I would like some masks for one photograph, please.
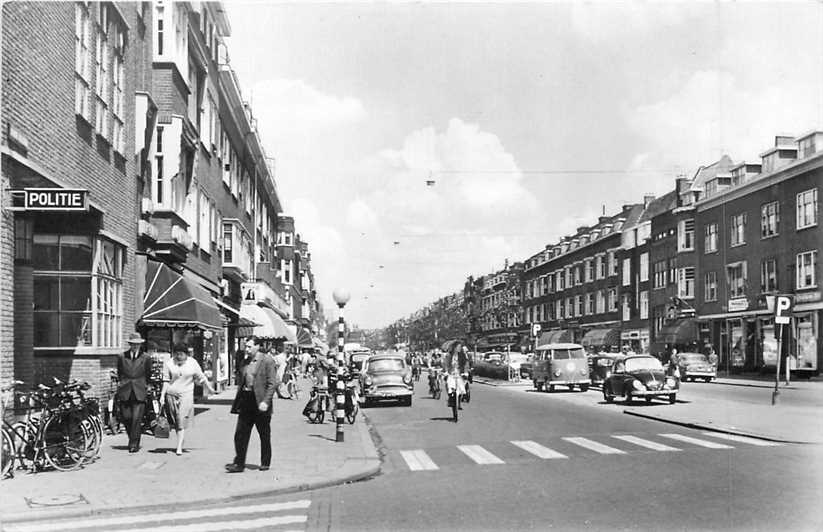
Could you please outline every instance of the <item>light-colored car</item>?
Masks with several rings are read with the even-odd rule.
[[[685,381],[702,379],[707,382],[717,378],[717,366],[710,363],[707,356],[700,353],[687,352],[678,354],[678,364],[681,380]]]
[[[407,364],[403,355],[391,354],[376,354],[368,358],[364,363],[360,375],[361,388],[365,406],[369,406],[374,402],[382,400],[396,400],[407,406],[411,406],[412,402],[413,388],[411,369]]]
[[[570,343],[554,343],[537,346],[534,358],[532,362],[533,368],[532,379],[535,390],[553,392],[556,385],[568,386],[569,390],[573,390],[577,387],[584,392],[588,390],[590,382],[588,363],[584,349],[581,345]]]

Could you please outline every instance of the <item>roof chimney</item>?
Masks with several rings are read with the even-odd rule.
[[[634,205],[632,204],[624,204],[622,207],[622,212],[624,213],[630,211],[634,208]]]
[[[646,194],[643,198],[644,204],[644,208],[648,208],[651,202],[655,200],[655,196],[650,194]]]
[[[598,219],[598,224],[602,224],[607,222],[611,220],[611,217],[607,216],[600,216]]]
[[[578,227],[576,232],[579,233],[583,233],[589,231],[590,227],[586,226],[582,226]]]

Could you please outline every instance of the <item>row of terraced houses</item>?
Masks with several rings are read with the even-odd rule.
[[[796,138],[779,135],[757,162],[735,162],[728,156],[697,170],[691,178],[675,178],[673,189],[661,197],[646,196],[638,203],[623,205],[620,212],[602,216],[523,260],[467,282],[463,293],[469,309],[469,333],[479,349],[524,349],[536,342],[577,342],[592,350],[618,351],[625,346],[637,352],[665,353],[672,349],[705,351],[712,347],[719,356],[720,368],[729,372],[764,371],[776,364],[777,350],[773,312],[768,305],[769,295],[790,294],[794,302],[790,326],[784,328],[784,353],[791,367],[804,375],[818,374],[823,360],[823,343],[819,340],[823,308],[819,257],[823,239],[819,216],[819,194],[823,179],[823,132],[814,131]],[[538,323],[540,332],[536,337],[531,334]]]
[[[317,300],[308,244],[295,231],[295,219],[284,214],[274,172],[274,160],[264,149],[257,123],[230,63],[226,40],[232,30],[222,2],[5,2],[2,7],[2,254],[0,258],[0,380],[4,384],[16,378],[27,383],[48,382],[51,377],[84,379],[104,391],[110,386],[109,374],[130,333],[140,331],[150,352],[167,353],[177,342],[195,347],[196,355],[218,385],[227,383],[232,374],[233,356],[245,335],[285,336],[299,346],[310,347],[325,330],[322,308]]]

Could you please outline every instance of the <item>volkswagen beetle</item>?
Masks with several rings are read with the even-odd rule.
[[[603,395],[606,402],[611,403],[615,397],[620,396],[624,398],[626,403],[631,403],[635,397],[644,397],[647,403],[656,397],[667,398],[670,404],[675,404],[680,382],[677,377],[665,375],[665,371],[661,363],[657,358],[646,355],[639,356],[629,356],[615,362],[610,375],[605,380],[603,386]]]

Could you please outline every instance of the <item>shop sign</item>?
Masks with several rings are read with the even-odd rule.
[[[796,303],[802,303],[818,301],[821,299],[821,291],[814,291],[812,292],[804,292],[798,293],[794,295]]]
[[[736,299],[730,299],[728,302],[728,312],[736,312],[748,310],[749,302],[747,298],[738,298]]]
[[[35,211],[88,211],[88,191],[80,189],[48,188],[27,188],[23,190],[24,196],[24,209]]]
[[[629,331],[622,331],[621,334],[621,340],[626,340],[639,339],[640,337],[640,331],[638,330],[631,330]]]

